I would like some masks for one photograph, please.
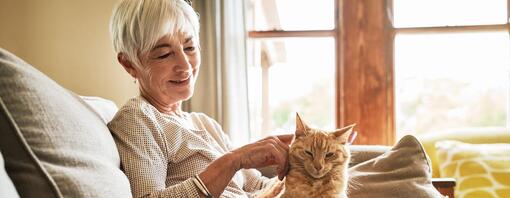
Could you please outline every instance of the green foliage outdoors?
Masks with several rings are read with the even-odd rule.
[[[483,89],[474,84],[456,81],[451,79],[423,79],[422,83],[423,87],[419,87],[419,93],[413,97],[404,101],[398,101],[400,105],[400,109],[397,113],[400,118],[397,124],[399,130],[409,131],[413,131],[415,134],[454,128],[506,126],[507,96],[505,87],[501,88]]]
[[[275,107],[272,107],[272,114],[273,128],[286,129],[290,130],[295,128],[295,114],[297,111],[307,123],[313,126],[326,129],[330,128],[334,125],[333,114],[334,108],[333,97],[329,86],[330,81],[324,80],[314,85],[315,89],[294,100],[284,102]]]

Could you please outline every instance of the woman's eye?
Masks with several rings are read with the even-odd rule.
[[[326,158],[329,158],[333,156],[335,154],[333,153],[327,153],[326,156]]]
[[[187,47],[183,50],[188,51],[194,51],[195,49],[194,45],[193,47]]]
[[[306,150],[305,153],[311,157],[313,157],[313,155],[310,151]]]
[[[162,59],[167,58],[170,54],[171,53],[167,53],[163,55],[157,57],[158,59]]]
[[[164,54],[157,57],[157,59],[164,59],[170,56],[174,56],[175,52],[170,51],[170,52]]]

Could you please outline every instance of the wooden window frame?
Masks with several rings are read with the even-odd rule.
[[[337,118],[337,124],[341,126],[350,123],[357,123],[360,134],[356,143],[363,144],[376,144],[391,145],[395,143],[396,133],[395,119],[394,76],[394,39],[397,34],[449,33],[454,32],[473,32],[510,31],[510,0],[507,0],[507,24],[456,26],[419,27],[413,28],[394,28],[392,23],[393,19],[393,0],[372,1],[368,0],[338,0],[342,12],[340,16],[340,31],[341,39],[339,43],[340,47],[338,51],[338,67],[337,90],[340,94],[337,100],[338,109]]]
[[[392,8],[390,0],[373,1],[369,0],[338,0],[340,9],[339,18],[339,37],[337,55],[337,125],[341,126],[352,123],[357,123],[358,137],[354,143],[359,144],[366,144],[393,145],[395,138],[393,83],[393,37],[394,33],[391,22],[391,11],[387,8]]]
[[[394,28],[392,24],[393,18],[393,0],[374,1],[370,0],[335,0],[334,18],[336,26],[331,30],[283,31],[248,31],[248,38],[304,37],[333,37],[335,41],[336,59],[335,63],[336,115],[336,126],[341,127],[349,124],[356,123],[356,130],[359,134],[354,144],[381,145],[391,145],[395,143],[396,134],[395,129],[394,70],[394,39],[397,34],[412,34],[458,32],[510,31],[510,23],[489,25],[423,27],[411,28]],[[510,13],[510,0],[507,0],[507,13]]]
[[[334,29],[330,30],[275,30],[253,31],[248,31],[247,37],[253,39],[276,38],[301,38],[312,37],[316,38],[321,37],[327,37],[334,38],[335,43],[338,43],[338,25],[337,21],[338,17],[338,1],[334,0],[335,14],[334,16],[335,20],[335,25]],[[261,114],[262,112],[263,117],[267,117],[269,113],[267,97],[264,95],[268,93],[262,93],[262,107]],[[263,119],[261,128],[263,135],[268,135],[263,132],[269,128],[269,124]],[[262,80],[267,79],[267,70],[264,69],[265,66],[263,64],[262,75]],[[264,92],[264,90],[268,90],[268,84],[263,82],[262,85],[262,92]],[[335,49],[338,53],[338,45],[339,44],[335,44]],[[335,66],[335,70],[337,70],[338,66]],[[336,87],[335,90],[339,90]],[[335,75],[335,79],[337,78]],[[338,124],[335,125],[338,126]]]
[[[510,33],[510,0],[507,0],[507,10],[506,23],[502,24],[493,24],[471,25],[444,26],[420,27],[413,27],[393,28],[392,42],[394,42],[394,39],[397,34],[401,35],[410,34],[427,34],[450,33],[461,33],[484,32],[505,32]],[[388,7],[391,8],[392,2],[394,0],[388,0]],[[394,56],[393,50],[391,55]],[[394,130],[393,134],[397,133]],[[393,74],[390,75],[393,76]],[[394,103],[394,101],[391,102]]]

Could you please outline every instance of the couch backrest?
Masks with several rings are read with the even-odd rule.
[[[0,149],[4,155],[6,169],[21,197],[131,197],[128,179],[120,169],[120,158],[113,139],[103,120],[79,97],[59,85],[36,69],[15,56],[0,48],[0,98],[5,103],[2,113],[8,115],[9,123],[0,133]]]

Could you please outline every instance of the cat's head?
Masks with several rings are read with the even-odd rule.
[[[334,168],[340,166],[347,166],[350,159],[350,152],[347,146],[348,139],[355,125],[354,124],[343,128],[332,131],[326,131],[309,127],[300,117],[297,113],[296,116],[296,125],[295,138],[290,148],[290,162],[292,166],[301,167],[313,178],[320,178],[324,176]]]

